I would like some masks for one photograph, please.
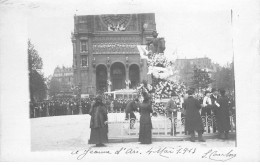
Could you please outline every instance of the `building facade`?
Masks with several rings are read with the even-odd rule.
[[[201,58],[187,59],[176,59],[175,64],[176,64],[176,68],[180,69],[184,69],[187,65],[193,66],[191,67],[195,66],[200,69],[212,69],[212,66],[211,59],[207,58],[209,57],[203,57],[205,58]]]
[[[136,45],[142,45],[152,40],[152,32],[156,29],[155,18],[155,14],[151,13],[146,14],[128,14],[106,15],[96,15],[74,16],[74,31],[71,36],[73,47],[73,62],[74,84],[80,87],[82,94],[95,94],[101,91],[110,91],[127,88],[133,88],[139,84],[142,80],[147,80],[148,76],[147,60],[141,59]]]
[[[58,82],[59,80],[60,86],[60,92],[63,93],[71,93],[73,92],[72,89],[74,85],[74,79],[73,72],[73,68],[69,67],[64,67],[64,66],[62,67],[56,67],[53,74],[52,78],[57,80]]]
[[[207,58],[209,57],[205,57],[203,58],[185,59],[176,59],[175,62],[175,68],[178,72],[178,81],[185,82],[189,87],[192,83],[192,79],[194,71],[194,68],[195,66],[200,69],[205,70],[208,72],[210,77],[212,77],[212,74],[216,71],[214,70],[214,66],[212,63],[211,59]]]

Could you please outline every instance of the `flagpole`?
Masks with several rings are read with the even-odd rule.
[[[232,51],[233,55],[232,60],[232,66],[233,72],[232,72],[234,80],[233,82],[232,80],[234,91],[234,101],[235,111],[236,109],[236,95],[235,80],[235,69],[234,65],[235,67],[234,62],[234,45],[233,36],[234,38],[233,34],[234,36],[233,32],[234,34],[233,29],[233,11],[231,8],[231,24],[232,40]],[[236,121],[235,119],[234,124],[235,122],[235,126],[237,129]],[[237,146],[237,141],[235,141],[235,145]],[[234,117],[236,118],[236,114]]]

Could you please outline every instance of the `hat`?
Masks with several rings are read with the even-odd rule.
[[[220,89],[220,93],[222,96],[225,95],[225,90],[224,89]]]
[[[97,95],[95,99],[97,101],[102,101],[102,96],[101,95]]]
[[[187,94],[188,92],[188,95],[191,95],[195,92],[192,90],[188,90]]]
[[[211,92],[213,93],[213,92],[217,91],[216,88],[212,88]]]

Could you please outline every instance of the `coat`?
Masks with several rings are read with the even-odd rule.
[[[139,137],[139,142],[143,143],[144,144],[150,144],[152,141],[152,124],[151,120],[150,113],[152,113],[152,108],[151,103],[147,102],[149,103],[144,103],[140,104],[140,115],[141,113],[140,120]]]
[[[107,111],[105,106],[103,105],[94,106],[94,104],[93,104],[89,113],[91,115],[90,128],[96,128],[105,127],[105,126],[104,122],[108,120]]]
[[[90,126],[91,130],[90,135],[89,144],[100,144],[108,142],[108,134],[107,136],[108,130],[108,126],[109,125],[105,124],[105,120],[106,122],[108,118],[107,115],[107,111],[105,106],[101,104],[100,105],[96,105],[92,104],[91,109],[89,113],[91,116]]]
[[[141,123],[146,124],[151,124],[152,126],[151,120],[150,113],[154,112],[152,111],[152,107],[151,104],[147,103],[143,103],[141,104],[140,105],[140,116],[141,114],[140,119],[140,125]]]
[[[211,98],[212,105],[211,108],[213,112],[214,115],[216,115],[216,111],[217,111],[219,107],[215,104],[215,100],[216,102],[218,98],[213,95],[212,94],[210,98]]]
[[[230,130],[230,126],[229,109],[229,100],[226,96],[222,96],[217,99],[217,103],[221,106],[217,109],[216,114],[217,130],[220,132],[228,131]]]
[[[137,111],[137,106],[135,102],[133,101],[132,101],[128,102],[128,104],[126,106],[125,113],[130,113],[136,111]]]
[[[185,125],[186,131],[200,131],[204,130],[204,128],[201,116],[199,111],[201,107],[201,106],[198,100],[191,96],[189,96],[184,102],[184,108],[186,111],[186,116]]]

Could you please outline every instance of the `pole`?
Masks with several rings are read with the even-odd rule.
[[[79,86],[79,114],[83,114],[82,111],[81,98],[81,83]]]
[[[234,91],[234,97],[233,95],[234,99],[234,105],[236,109],[236,95],[235,80],[235,74],[234,59],[234,50],[233,35],[233,11],[231,8],[231,24],[232,38],[232,51],[233,55],[232,62],[232,70],[233,68],[232,72],[233,76],[233,82],[232,80]],[[234,122],[236,127],[236,120]],[[235,142],[236,144],[237,147],[237,141]]]

